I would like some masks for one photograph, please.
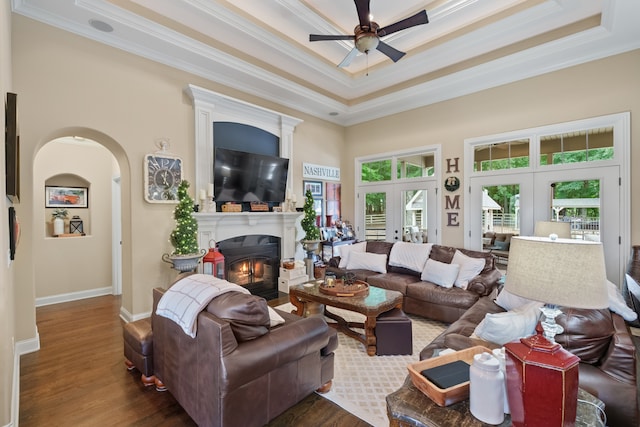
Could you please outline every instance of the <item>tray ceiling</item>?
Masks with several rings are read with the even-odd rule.
[[[395,64],[379,51],[358,55],[348,68],[336,67],[353,48],[353,41],[309,42],[309,34],[352,34],[358,22],[355,4],[347,0],[12,0],[14,12],[82,36],[197,75],[233,88],[342,125],[351,125],[627,51],[640,48],[640,29],[634,17],[640,16],[640,2],[633,0],[371,0],[370,5],[374,21],[384,27],[426,8],[430,22],[383,37],[384,42],[408,54]]]

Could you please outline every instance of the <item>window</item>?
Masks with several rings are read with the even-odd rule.
[[[515,140],[492,143],[484,145],[478,145],[474,147],[474,171],[479,172],[521,168],[525,168],[529,167],[529,139],[519,139]]]
[[[582,131],[566,132],[558,134],[545,135],[540,137],[540,166],[549,165],[588,162],[613,159],[614,153],[614,148],[613,127],[606,127]]]
[[[391,159],[385,159],[387,160],[382,160],[367,162],[361,164],[361,182],[372,182],[391,181]]]
[[[402,156],[397,158],[397,170],[396,179],[409,179],[433,176],[435,172],[434,157],[433,153],[428,153],[426,154],[419,154],[408,156]]]

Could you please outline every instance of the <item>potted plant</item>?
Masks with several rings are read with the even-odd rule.
[[[59,235],[64,234],[65,219],[67,218],[68,214],[67,209],[61,208],[57,208],[52,212],[53,230],[53,235]]]
[[[320,234],[318,227],[316,225],[316,212],[314,206],[314,200],[310,189],[308,189],[305,194],[305,200],[303,208],[304,216],[301,222],[301,225],[305,233],[305,236],[302,241],[303,244],[311,244],[315,243],[316,249],[319,242]]]
[[[313,264],[315,256],[315,252],[318,250],[320,241],[320,233],[318,228],[316,225],[316,212],[314,206],[314,200],[310,189],[308,189],[305,194],[305,200],[303,208],[304,216],[301,221],[301,225],[305,233],[305,236],[302,240],[303,248],[306,252],[307,256],[305,260],[306,268],[309,278],[314,277],[314,269]]]
[[[182,272],[195,270],[200,260],[206,252],[206,250],[200,250],[198,244],[197,230],[198,230],[197,222],[193,216],[193,200],[189,195],[187,191],[190,185],[188,181],[182,180],[178,188],[178,196],[179,202],[174,211],[173,215],[177,225],[170,235],[170,241],[175,250],[170,254],[164,254],[162,258],[165,262],[173,264],[173,268]]]

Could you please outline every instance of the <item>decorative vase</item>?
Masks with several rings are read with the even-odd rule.
[[[64,229],[65,223],[63,218],[56,217],[53,221],[53,234],[55,235],[59,235],[64,234]]]
[[[197,267],[201,258],[208,252],[203,249],[199,253],[195,254],[177,255],[174,254],[170,255],[166,253],[162,255],[162,260],[167,263],[172,264],[173,268],[181,272],[185,272],[194,271]]]
[[[301,242],[306,253],[305,263],[307,276],[310,279],[314,277],[314,270],[315,254],[319,248],[320,240],[302,240]]]

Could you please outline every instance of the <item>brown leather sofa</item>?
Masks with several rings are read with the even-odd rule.
[[[556,336],[556,340],[567,350],[580,357],[579,372],[580,387],[597,397],[605,403],[605,411],[610,426],[638,426],[640,421],[638,413],[636,366],[636,350],[629,330],[623,318],[607,309],[603,310],[585,310],[566,308],[561,308],[564,313],[555,320],[566,329],[563,333]],[[493,349],[498,345],[470,337],[487,313],[497,313],[505,311],[489,297],[483,297],[459,319],[453,323],[440,335],[420,352],[420,361],[436,355],[441,350],[447,348],[459,350],[476,345],[483,345]]]
[[[285,320],[284,324],[269,329],[269,317],[265,299],[237,292],[230,292],[217,297],[198,315],[196,338],[191,338],[172,320],[155,314],[158,303],[165,290],[156,287],[153,292],[154,308],[152,317],[154,364],[154,373],[160,385],[164,385],[199,426],[262,426],[316,390],[328,392],[333,377],[334,351],[337,347],[337,333],[320,317],[304,318],[278,311]]]
[[[489,253],[463,249],[459,249],[462,253],[470,257],[485,259],[485,267],[480,273],[470,281],[466,290],[457,287],[445,288],[430,282],[421,280],[421,273],[401,267],[389,266],[389,257],[394,242],[366,242],[366,252],[387,254],[387,273],[379,273],[374,271],[357,269],[349,270],[339,268],[340,257],[335,257],[330,260],[326,271],[335,273],[337,277],[341,277],[350,272],[356,275],[357,279],[366,281],[373,286],[401,292],[404,296],[403,303],[403,312],[419,315],[424,317],[449,323],[456,321],[482,296],[488,295],[495,290],[502,275],[495,265],[495,257]],[[446,263],[450,263],[457,249],[453,247],[433,244],[429,258]]]

